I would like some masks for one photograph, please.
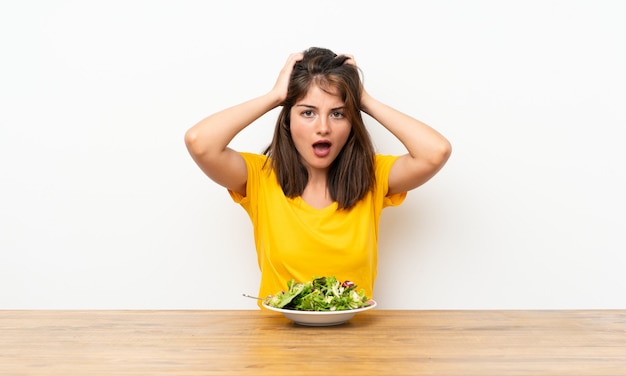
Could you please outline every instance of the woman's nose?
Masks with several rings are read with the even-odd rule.
[[[330,133],[330,128],[329,119],[325,117],[320,117],[318,121],[317,128],[317,132],[318,134],[322,134],[324,135]]]

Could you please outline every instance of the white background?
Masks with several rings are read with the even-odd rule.
[[[379,99],[434,126],[453,142],[453,156],[438,176],[409,195],[403,206],[385,209],[380,230],[379,275],[374,295],[382,309],[541,309],[626,308],[625,171],[624,131],[626,118],[626,3],[619,1],[285,1],[2,1],[0,14],[0,309],[256,309],[256,302],[241,295],[256,293],[259,279],[250,223],[243,209],[231,201],[226,191],[205,177],[189,157],[183,143],[184,131],[205,116],[268,91],[289,53],[315,45],[354,55],[364,72],[366,88]],[[234,140],[234,148],[260,153],[270,140],[277,112],[268,113]],[[403,154],[401,145],[370,118],[366,118],[379,153]]]

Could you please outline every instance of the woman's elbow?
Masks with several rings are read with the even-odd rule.
[[[197,131],[193,127],[192,129],[187,130],[184,136],[184,141],[187,148],[189,152],[193,155],[199,155],[203,153],[202,148],[200,144],[200,138]]]
[[[450,156],[452,152],[452,145],[447,139],[443,139],[438,145],[435,151],[432,155],[431,159],[431,163],[438,166],[442,166],[446,163]]]

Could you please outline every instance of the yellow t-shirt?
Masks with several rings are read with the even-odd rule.
[[[371,298],[377,271],[377,246],[380,215],[384,207],[400,205],[404,200],[407,193],[386,196],[389,172],[397,156],[375,155],[375,170],[376,180],[375,189],[369,193],[350,210],[339,210],[336,202],[323,209],[312,208],[300,197],[288,198],[284,194],[266,156],[257,154],[241,153],[247,163],[248,175],[246,197],[229,190],[232,199],[246,210],[252,222],[259,267],[261,272],[259,297],[265,297],[287,289],[287,282],[291,279],[304,283],[315,277],[334,276],[340,281],[351,280]]]

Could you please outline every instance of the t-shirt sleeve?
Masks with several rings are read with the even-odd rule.
[[[246,198],[248,196],[245,196],[237,192],[228,189],[228,192],[231,198],[235,203],[242,204],[242,203]]]
[[[384,155],[376,155],[375,165],[376,181],[377,189],[384,195],[383,200],[383,207],[392,206],[397,206],[403,203],[408,192],[397,193],[392,195],[387,195],[389,176],[392,166],[399,157],[400,156]]]
[[[237,192],[230,190],[228,192],[234,202],[239,204],[246,208],[250,201],[254,201],[255,195],[257,195],[260,182],[259,175],[266,157],[257,154],[240,152],[240,155],[244,158],[247,168],[246,196],[245,196]]]

